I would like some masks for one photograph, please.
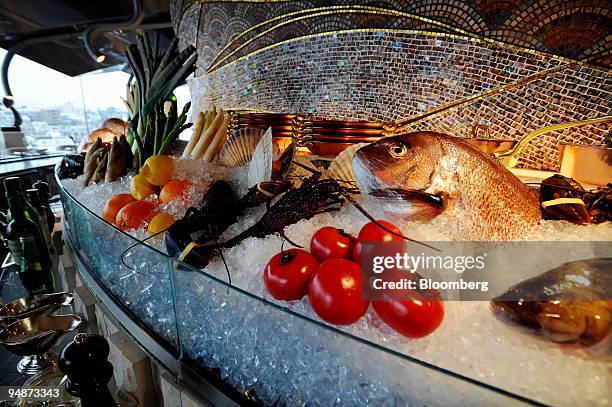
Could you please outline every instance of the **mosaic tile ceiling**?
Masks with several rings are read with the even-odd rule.
[[[609,65],[611,6],[609,2],[515,1],[434,2],[430,0],[412,2],[408,5],[394,2],[351,4],[316,2],[176,2],[172,4],[174,22],[182,44],[195,44],[199,54],[197,77],[189,82],[196,111],[216,106],[228,109],[249,108],[275,112],[312,113],[319,117],[398,122],[405,121],[404,131],[429,129],[469,138],[475,126],[487,125],[493,138],[517,139],[534,130],[551,124],[609,115],[612,98],[612,77]],[[520,166],[557,170],[557,144],[561,141],[601,143],[611,125],[594,125],[542,135],[525,150]],[[584,28],[591,27],[591,35],[566,33],[568,18]],[[586,65],[576,59],[589,59]]]
[[[611,55],[597,55],[612,48],[612,2],[605,0],[479,0],[459,1],[455,0],[379,1],[342,0],[334,2],[324,1],[290,1],[264,0],[215,2],[206,0],[173,0],[171,8],[175,29],[190,39],[192,43],[198,42],[202,64],[206,65],[235,37],[245,30],[275,18],[273,23],[258,28],[249,34],[255,35],[269,29],[271,25],[282,23],[281,28],[269,32],[234,56],[239,57],[260,47],[302,35],[333,30],[363,28],[385,28],[426,29],[444,32],[460,30],[515,45],[538,50],[576,59],[595,58],[596,63],[609,67],[612,62]],[[376,9],[369,12],[343,11],[338,8],[350,6],[372,7]],[[298,13],[308,10],[318,10],[319,14],[306,17]],[[421,20],[406,17],[406,15],[419,16]],[[435,24],[422,19],[435,20]]]

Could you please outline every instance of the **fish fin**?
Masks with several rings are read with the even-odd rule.
[[[444,196],[432,194],[416,190],[411,190],[395,188],[389,189],[376,189],[371,191],[369,195],[387,200],[391,200],[410,202],[412,207],[406,218],[408,220],[425,222],[434,218],[442,213],[446,206],[446,200]]]

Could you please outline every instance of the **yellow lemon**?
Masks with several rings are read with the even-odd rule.
[[[149,224],[148,229],[149,234],[152,235],[159,233],[165,230],[175,223],[175,219],[171,214],[165,213],[159,213],[153,217]]]
[[[154,185],[161,187],[171,180],[175,168],[173,159],[169,156],[165,155],[153,155],[147,159],[140,170],[140,174],[144,175],[148,182]]]
[[[138,200],[141,200],[149,196],[158,192],[158,188],[147,181],[143,174],[137,174],[132,180],[130,186],[130,192],[133,197]]]

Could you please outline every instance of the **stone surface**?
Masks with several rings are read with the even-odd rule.
[[[73,292],[76,287],[76,277],[75,273],[76,271],[72,262],[72,261],[67,253],[64,253],[59,256],[60,259],[58,269],[60,275],[62,291]]]
[[[100,305],[96,304],[95,308],[96,320],[98,328],[99,333],[105,337],[109,337],[116,332],[118,332],[118,329],[114,322],[107,316]]]
[[[198,400],[198,398],[192,393],[188,390],[184,389],[181,393],[181,406],[184,407],[207,407],[210,405],[206,404],[205,404]]]
[[[181,386],[177,383],[172,375],[167,372],[162,372],[160,376],[160,384],[162,395],[163,403],[164,407],[181,407]]]
[[[95,299],[88,289],[83,285],[82,285],[74,289],[74,312],[82,316],[87,322],[85,329],[91,333],[98,333],[98,329],[96,321],[96,315],[95,311],[96,303]]]
[[[157,398],[154,384],[151,378],[151,374],[150,361],[146,353],[140,349],[136,343],[124,333],[117,331],[108,337],[110,348],[109,360],[112,364],[114,369],[114,376],[118,390],[132,394],[138,401],[138,406],[154,406]]]
[[[164,407],[205,407],[210,405],[201,401],[195,394],[178,383],[174,377],[167,371],[163,371],[160,375],[160,381]]]

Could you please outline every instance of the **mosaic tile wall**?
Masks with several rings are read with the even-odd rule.
[[[189,82],[195,110],[209,109],[212,105],[228,109],[251,108],[276,112],[312,113],[319,117],[364,120],[381,120],[390,122],[420,115],[455,101],[484,94],[483,98],[460,107],[449,108],[406,127],[407,131],[425,129],[441,131],[458,136],[469,136],[475,124],[489,125],[492,137],[518,139],[527,133],[550,124],[596,117],[609,114],[612,100],[612,71],[605,67],[575,65],[572,60],[462,35],[450,35],[453,29],[416,18],[390,18],[386,16],[322,16],[318,23],[293,22],[266,34],[267,23],[240,35],[251,26],[276,15],[294,12],[300,17],[306,3],[288,2],[247,3],[243,2],[193,4],[183,0],[180,20],[174,19],[182,44],[195,44],[199,54],[197,77]],[[557,170],[557,143],[561,141],[601,143],[610,125],[598,125],[542,135],[523,152],[522,166]],[[492,28],[467,11],[460,25],[474,32],[483,32]],[[492,95],[485,94],[520,80],[526,83]],[[433,9],[423,6],[423,15],[438,18]],[[447,2],[456,5],[448,8],[450,14],[457,15],[454,7],[465,3]],[[610,47],[604,40],[598,39],[598,47]],[[530,15],[524,22],[534,24],[536,20]],[[532,45],[537,43],[535,33],[530,40]],[[583,54],[593,53],[593,49],[579,51]],[[575,10],[582,2],[573,2]],[[286,20],[278,19],[274,23],[282,24]],[[370,28],[354,30],[356,26]]]
[[[535,74],[545,69],[561,66],[563,62],[540,56],[519,58],[500,47],[467,40],[415,33],[363,32],[318,36],[286,44],[238,61],[212,74],[200,76],[194,80],[194,92],[191,97],[196,106],[209,106],[255,108],[272,111],[313,113],[320,117],[392,121],[423,112],[431,108]]]
[[[391,0],[341,0],[332,2],[325,0],[283,1],[276,0],[253,0],[249,1],[233,0],[218,2],[207,0],[172,0],[171,10],[175,29],[183,36],[188,36],[191,43],[198,43],[203,66],[208,65],[224,46],[244,30],[276,17],[272,23],[255,29],[244,40],[267,29],[272,25],[282,22],[282,28],[270,32],[234,56],[239,57],[258,47],[275,43],[307,33],[354,28],[401,28],[432,29],[438,31],[448,31],[448,27],[421,20],[397,17],[397,12],[412,14],[489,38],[524,47],[531,48],[577,59],[581,59],[611,48],[612,40],[612,3],[608,0],[519,0],[511,1],[489,0],[415,0],[411,1]],[[370,6],[379,10],[372,13],[340,12],[339,8],[348,6]],[[290,19],[296,19],[296,12],[313,9],[320,12],[287,24]],[[185,18],[185,14],[193,14],[198,9],[197,30],[193,28],[193,20]],[[598,62],[609,67],[612,61],[609,54]],[[381,13],[383,9],[392,13]]]
[[[609,72],[583,67],[570,68],[533,82],[528,85],[493,96],[463,108],[450,109],[425,121],[410,126],[410,130],[433,130],[460,136],[469,137],[474,123],[488,125],[494,137],[519,140],[525,135],[535,130],[557,123],[587,119],[612,114],[612,76]],[[559,154],[557,146],[560,142],[586,144],[602,144],[606,135],[612,128],[611,124],[599,124],[543,134],[531,142],[522,153],[518,166],[557,171]]]

